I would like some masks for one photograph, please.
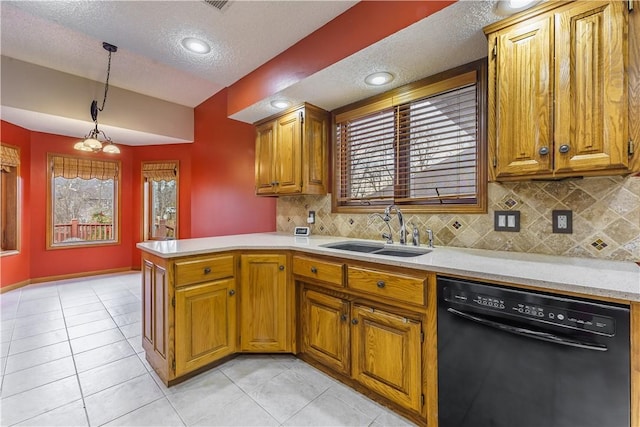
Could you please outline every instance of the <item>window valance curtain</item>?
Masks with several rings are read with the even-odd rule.
[[[177,175],[177,162],[167,162],[163,163],[143,163],[142,173],[144,177],[148,180],[155,181],[167,181],[174,180]]]
[[[4,145],[0,145],[0,170],[3,170],[9,172],[11,167],[17,167],[20,163],[20,153],[17,148]]]
[[[54,177],[63,177],[69,179],[79,178],[84,179],[98,179],[102,180],[113,179],[117,179],[119,170],[119,161],[108,161],[88,159],[55,155],[50,155],[52,171]]]

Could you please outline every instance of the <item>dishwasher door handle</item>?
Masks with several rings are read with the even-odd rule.
[[[525,337],[553,343],[573,347],[597,351],[608,351],[607,345],[593,343],[589,343],[558,336],[550,333],[531,330],[529,329],[511,326],[467,313],[451,308],[447,308],[447,312],[462,318],[506,332],[518,335]]]

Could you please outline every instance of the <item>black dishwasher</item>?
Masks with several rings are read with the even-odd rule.
[[[438,277],[438,375],[439,427],[630,427],[630,351],[629,310],[627,306],[515,289],[450,278]]]

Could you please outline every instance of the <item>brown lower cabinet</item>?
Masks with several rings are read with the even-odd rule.
[[[423,405],[422,391],[421,322],[409,319],[364,305],[354,305],[352,309],[352,377],[358,382],[384,397],[410,410],[420,413]]]
[[[185,257],[166,259],[143,252],[142,296],[143,304],[142,327],[142,343],[147,359],[164,383],[169,385],[185,375],[198,370],[224,357],[235,353],[237,339],[236,326],[237,322],[235,264],[235,255],[229,254]]]
[[[220,280],[198,284],[177,289],[175,293],[175,372],[176,376],[181,376],[236,352],[236,283],[234,277]]]
[[[172,258],[163,258],[144,252],[142,264],[142,295],[143,299],[142,342],[148,361],[166,385],[170,385],[212,366],[239,352],[291,352],[419,424],[437,427],[437,333],[435,274],[423,271],[330,257],[312,256],[282,251],[270,253],[249,252],[241,253],[231,252]],[[639,425],[640,367],[639,357],[632,357],[632,425]],[[635,302],[632,306],[632,356],[640,348],[640,305]]]
[[[420,413],[422,408],[422,395],[421,346],[422,326],[421,322],[378,309],[372,304],[364,305],[350,302],[342,298],[305,288],[301,300],[302,353],[337,372],[349,376],[374,392],[408,409]]]
[[[240,310],[242,314],[239,320],[240,328],[240,350],[244,352],[292,352],[293,289],[290,283],[287,258],[288,254],[251,254],[241,255],[240,280]]]
[[[302,306],[300,313],[301,317],[302,339],[301,352],[306,354],[335,371],[346,375],[350,375],[350,356],[351,352],[350,345],[350,303],[341,298],[304,288],[301,302]]]

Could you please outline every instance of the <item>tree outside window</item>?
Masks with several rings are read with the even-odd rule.
[[[118,189],[119,162],[94,160],[51,155],[49,157],[51,168],[50,205],[52,224],[49,233],[49,243],[51,247],[60,246],[114,243],[118,241],[117,225],[118,211],[117,197]]]
[[[144,218],[145,240],[169,240],[178,238],[178,161],[173,162],[152,163],[148,162],[143,163],[142,170],[144,185]]]

